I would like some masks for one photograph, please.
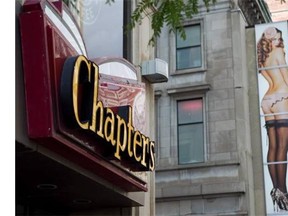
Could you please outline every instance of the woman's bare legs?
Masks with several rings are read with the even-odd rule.
[[[277,125],[276,127],[278,142],[278,149],[276,157],[277,162],[282,162],[284,163],[279,163],[276,168],[277,169],[278,187],[282,192],[286,194],[287,192],[286,180],[287,168],[287,161],[288,141],[288,119],[283,119],[275,121]]]
[[[277,186],[279,190],[279,194],[277,203],[280,203],[279,207],[284,210],[288,211],[288,204],[287,187],[286,183],[287,173],[287,162],[288,140],[288,113],[287,115],[288,109],[288,101],[286,98],[282,98],[282,99],[277,101],[273,107],[273,111],[274,113],[278,113],[275,117],[276,121],[275,122],[277,146],[276,161],[278,162],[276,167],[277,177]]]
[[[268,120],[270,121],[266,121],[266,126],[269,142],[269,146],[268,150],[267,155],[268,168],[269,172],[272,182],[274,188],[276,188],[278,187],[277,174],[276,164],[273,164],[273,162],[275,162],[277,157],[277,143],[276,134],[275,121],[273,120]],[[270,164],[271,162],[272,164]]]
[[[269,140],[269,146],[267,154],[268,169],[273,184],[273,188],[270,193],[274,206],[276,202],[280,209],[288,211],[288,199],[286,182],[287,168],[288,135],[288,101],[287,97],[282,97],[282,93],[280,99],[272,101],[272,97],[267,97],[262,100],[261,106],[265,115],[266,127]],[[276,95],[277,97],[280,95]]]

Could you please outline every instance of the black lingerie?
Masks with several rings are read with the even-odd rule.
[[[272,127],[277,127],[275,128],[284,127],[288,127],[288,119],[280,119],[278,120],[270,120],[266,121],[265,126],[267,130]]]

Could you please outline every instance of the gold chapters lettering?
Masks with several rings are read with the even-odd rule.
[[[114,150],[113,154],[116,159],[121,160],[126,160],[135,164],[136,163],[143,170],[148,170],[153,171],[155,168],[155,143],[146,136],[137,130],[135,130],[132,121],[132,108],[128,105],[128,117],[126,122],[124,118],[117,114],[110,108],[105,108],[102,102],[98,100],[99,76],[99,68],[95,63],[90,61],[86,57],[82,56],[78,56],[74,64],[73,71],[72,95],[74,115],[75,120],[81,129],[91,131],[104,140],[104,141],[112,146]],[[91,86],[90,90],[93,95],[93,101],[87,104],[83,104],[83,102],[80,87],[84,85]],[[89,106],[87,110],[92,110],[88,115],[88,119],[82,120],[81,114],[85,106]]]

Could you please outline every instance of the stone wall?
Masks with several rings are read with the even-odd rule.
[[[246,55],[245,20],[241,12],[232,8],[228,1],[220,1],[218,8],[208,14],[203,13],[192,20],[201,22],[203,29],[204,54],[203,58],[205,62],[204,69],[180,74],[175,73],[175,51],[175,37],[167,29],[163,31],[157,47],[157,56],[169,62],[169,67],[170,74],[168,83],[155,85],[155,89],[158,118],[158,137],[156,179],[156,215],[170,216],[203,214],[208,215],[255,215],[254,198],[252,156],[250,137],[249,105],[248,88],[248,77],[246,63]],[[203,96],[205,104],[205,155],[206,159],[204,163],[185,165],[178,165],[176,101],[180,99],[187,99],[198,95]]]

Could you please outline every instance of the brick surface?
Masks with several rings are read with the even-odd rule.
[[[280,0],[266,0],[266,4],[267,3],[271,13],[272,19],[273,22],[280,21],[288,20],[288,1],[285,2],[287,3],[282,3],[282,5]]]

